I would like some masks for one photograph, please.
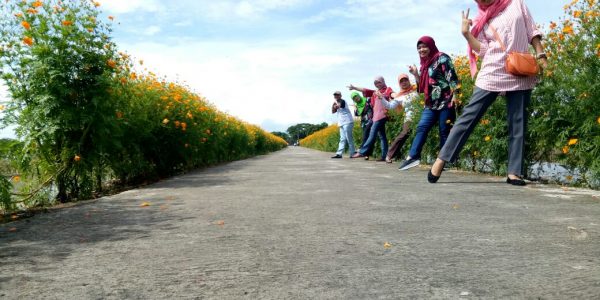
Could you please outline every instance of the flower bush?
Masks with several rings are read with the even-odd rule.
[[[3,124],[17,124],[16,134],[22,141],[23,148],[18,157],[19,170],[23,179],[20,193],[10,194],[11,182],[4,177],[0,177],[0,209],[11,210],[19,207],[36,205],[47,200],[50,185],[58,192],[57,199],[61,201],[88,198],[102,191],[103,186],[110,182],[122,184],[137,183],[164,177],[187,170],[220,162],[234,160],[281,149],[287,145],[285,141],[262,130],[219,111],[205,99],[190,91],[188,87],[162,80],[152,73],[144,74],[136,72],[133,61],[127,54],[119,52],[110,37],[112,16],[108,21],[99,20],[99,3],[87,0],[61,1],[9,1],[0,2],[0,60],[2,64],[1,75],[9,90],[11,101],[2,106],[4,110]]]

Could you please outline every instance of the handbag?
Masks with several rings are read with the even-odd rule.
[[[531,53],[525,53],[513,51],[508,53],[507,58],[505,64],[505,68],[507,72],[513,75],[520,76],[533,76],[539,74],[539,67],[535,58]],[[506,49],[499,36],[495,28],[490,24],[489,26],[493,32],[495,38],[499,43],[503,51],[506,52]]]

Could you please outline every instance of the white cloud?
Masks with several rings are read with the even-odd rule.
[[[321,108],[329,106],[330,91],[322,92],[311,87],[313,76],[330,72],[335,68],[347,63],[353,59],[339,53],[333,53],[319,45],[323,42],[316,40],[291,40],[265,45],[251,45],[235,42],[197,42],[178,45],[168,45],[149,43],[124,45],[125,50],[137,58],[144,60],[144,66],[166,76],[171,80],[178,80],[184,82],[204,96],[221,110],[253,124],[263,124],[267,119],[271,123],[281,124],[281,128],[272,128],[272,130],[284,130],[291,125],[305,122],[320,123],[330,117],[327,111]]]
[[[158,26],[151,26],[144,30],[144,35],[151,36],[155,35],[161,31],[161,28]]]
[[[155,0],[125,0],[127,1],[119,0],[100,0],[101,6],[106,11],[113,13],[127,13],[137,11],[145,11],[154,12],[160,10],[161,8],[160,2]]]

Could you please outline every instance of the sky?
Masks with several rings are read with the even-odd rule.
[[[300,123],[336,123],[336,116],[331,114],[332,93],[338,89],[349,100],[348,84],[372,88],[374,76],[381,75],[393,89],[398,90],[396,78],[399,73],[408,73],[408,64],[419,64],[416,42],[423,35],[433,36],[440,51],[450,54],[466,54],[466,43],[460,32],[461,11],[471,8],[471,17],[475,16],[476,8],[474,0],[253,0],[169,0],[99,0],[104,17],[114,16],[113,39],[121,50],[144,62],[144,67],[168,80],[186,84],[193,91],[205,97],[220,110],[269,131],[286,131],[288,127]],[[564,15],[563,6],[570,0],[525,0],[536,22],[546,26]],[[0,133],[0,137],[15,136],[9,127]],[[0,99],[5,102],[8,97],[4,87],[0,87]]]

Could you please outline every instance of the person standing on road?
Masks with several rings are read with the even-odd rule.
[[[397,157],[402,147],[410,135],[412,119],[414,114],[413,107],[413,103],[418,96],[416,86],[412,85],[407,74],[400,74],[398,78],[400,89],[399,93],[392,93],[391,95],[393,100],[389,102],[382,100],[382,104],[389,110],[399,107],[403,108],[404,112],[404,118],[401,132],[396,137],[393,141],[386,157],[386,162],[392,163],[393,159]]]
[[[427,135],[433,126],[438,122],[440,139],[439,147],[442,148],[449,134],[456,116],[455,107],[458,99],[459,81],[454,66],[450,57],[437,49],[434,39],[428,36],[422,36],[417,43],[417,48],[420,58],[420,68],[418,71],[415,65],[409,66],[409,71],[414,76],[417,83],[418,92],[424,94],[425,103],[425,107],[422,113],[407,159],[400,164],[399,170],[407,170],[420,164],[420,158],[422,149],[426,141]]]
[[[433,184],[440,178],[445,162],[456,162],[460,152],[474,128],[488,108],[497,98],[501,93],[505,93],[507,109],[509,141],[507,179],[507,184],[523,186],[527,184],[522,178],[523,174],[524,140],[526,135],[527,115],[526,108],[531,98],[531,92],[537,81],[537,76],[518,76],[510,74],[504,67],[508,52],[528,52],[530,43],[537,53],[536,58],[543,69],[547,67],[547,58],[541,42],[541,33],[537,28],[528,8],[522,0],[476,0],[479,9],[479,13],[473,22],[469,17],[469,9],[462,13],[462,33],[468,43],[471,68],[471,75],[475,76],[477,69],[474,53],[482,59],[481,68],[476,78],[474,91],[470,101],[461,115],[428,175],[428,181]]]
[[[360,118],[361,122],[362,134],[361,144],[360,147],[362,147],[367,140],[373,123],[372,119],[373,117],[373,110],[369,100],[365,97],[361,96],[361,94],[355,91],[351,93],[351,97],[355,104],[355,108],[354,115]],[[366,157],[371,154],[369,152]]]
[[[386,114],[387,110],[378,99],[382,99],[385,101],[389,101],[393,92],[391,88],[387,86],[383,77],[378,75],[374,80],[374,84],[377,90],[373,90],[355,86],[351,84],[347,87],[351,90],[361,91],[365,97],[370,97],[374,113],[373,114],[373,124],[366,142],[365,141],[357,153],[352,156],[353,158],[364,157],[371,153],[374,145],[376,136],[379,136],[382,150],[382,157],[376,161],[385,161],[385,157],[387,156],[388,144],[385,128],[387,118]]]
[[[347,142],[350,157],[355,153],[355,147],[353,137],[353,129],[354,121],[353,116],[345,100],[342,99],[341,91],[335,91],[333,94],[335,99],[332,105],[332,113],[337,114],[338,118],[338,124],[340,131],[340,142],[336,154],[330,158],[341,158]]]

